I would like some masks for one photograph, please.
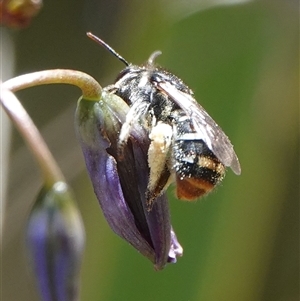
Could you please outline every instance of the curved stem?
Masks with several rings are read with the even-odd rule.
[[[58,181],[64,181],[64,177],[41,135],[28,114],[17,98],[12,92],[39,85],[60,83],[58,84],[70,84],[79,87],[82,91],[83,98],[93,101],[97,101],[101,98],[102,89],[99,83],[93,78],[85,73],[79,71],[63,69],[53,69],[26,74],[8,80],[1,85],[1,102],[5,110],[10,117],[28,145],[35,157],[42,171],[45,183],[45,185],[49,187]]]
[[[70,84],[79,87],[82,91],[83,98],[96,101],[100,99],[101,95],[102,89],[99,83],[92,77],[85,73],[79,71],[64,69],[54,69],[48,70],[35,72],[23,75],[10,79],[3,83],[3,87],[9,90],[14,92],[23,89],[39,85],[60,83],[58,84]]]
[[[55,182],[61,181],[65,181],[62,173],[55,160],[49,150],[47,146],[40,133],[27,113],[15,95],[1,84],[0,89],[0,99],[4,109],[7,113],[24,139],[27,143],[38,163],[41,169],[44,178],[45,186],[49,188],[52,187]]]

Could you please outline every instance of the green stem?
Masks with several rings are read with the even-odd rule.
[[[98,101],[101,97],[102,89],[99,83],[93,78],[85,73],[79,71],[63,69],[54,69],[50,70],[40,71],[19,76],[6,81],[3,84],[4,87],[14,92],[20,90],[27,88],[32,87],[39,85],[50,84],[69,84],[74,85],[78,87],[82,90],[82,94],[83,98],[90,100]]]
[[[42,137],[30,117],[17,98],[12,92],[39,85],[60,83],[58,84],[70,84],[79,87],[82,91],[83,98],[92,101],[97,101],[101,98],[102,89],[98,82],[93,78],[85,73],[73,70],[58,69],[35,72],[23,75],[8,80],[1,85],[1,91],[0,96],[1,102],[5,110],[27,143],[38,163],[42,171],[44,179],[45,185],[50,188],[55,182],[64,181],[64,177],[61,171]]]
[[[62,173],[41,135],[28,114],[19,101],[16,96],[2,85],[1,84],[1,89],[0,98],[2,105],[4,109],[7,113],[26,142],[38,163],[41,169],[44,178],[45,186],[48,188],[52,187],[55,182],[61,181],[65,181]]]

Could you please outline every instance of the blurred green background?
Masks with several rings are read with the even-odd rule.
[[[8,53],[2,48],[2,61],[14,57],[13,75],[46,69],[59,68],[77,69],[91,74],[104,86],[109,85],[124,66],[110,54],[85,36],[86,31],[91,31],[103,39],[129,61],[138,64],[143,63],[154,50],[160,49],[164,53],[156,61],[179,76],[194,90],[196,98],[223,129],[234,144],[242,166],[242,174],[239,178],[229,171],[221,186],[204,199],[194,203],[179,202],[174,197],[173,188],[169,191],[172,222],[185,253],[175,265],[168,265],[162,272],[155,272],[151,263],[109,229],[100,210],[84,167],[84,161],[74,132],[73,117],[80,91],[72,87],[55,85],[30,89],[16,93],[40,129],[74,190],[83,216],[87,234],[87,243],[82,272],[81,300],[86,301],[109,301],[130,300],[157,301],[299,301],[299,48],[298,1],[287,0],[235,1],[173,1],[169,0],[135,1],[70,1],[54,0],[45,2],[42,10],[29,27],[20,31],[1,29],[3,46],[12,44],[12,50]],[[2,244],[2,301],[39,301],[32,272],[27,262],[23,231],[29,209],[40,188],[41,180],[36,165],[17,132],[13,130],[11,142],[7,193]]]

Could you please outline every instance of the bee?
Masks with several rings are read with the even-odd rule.
[[[125,145],[130,135],[133,125],[138,122],[147,130],[151,141],[148,152],[148,163],[150,171],[148,187],[146,193],[147,202],[150,207],[158,196],[163,193],[173,181],[176,185],[176,194],[179,199],[188,200],[194,200],[208,193],[221,182],[225,175],[225,167],[230,167],[237,176],[241,173],[240,163],[229,139],[217,124],[194,98],[193,93],[181,79],[162,68],[155,65],[154,61],[161,52],[157,51],[152,54],[144,65],[138,66],[129,63],[107,44],[91,33],[86,33],[89,37],[102,45],[127,66],[117,76],[114,84],[107,87],[106,90],[119,96],[128,104],[130,108],[119,134],[119,143],[120,149]]]

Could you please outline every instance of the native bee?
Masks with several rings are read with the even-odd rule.
[[[173,74],[155,65],[153,60],[162,53],[158,50],[152,54],[145,65],[139,66],[130,64],[107,44],[89,32],[89,37],[96,41],[107,49],[126,65],[116,78],[115,83],[107,88],[110,93],[114,93],[123,99],[128,104],[130,108],[120,132],[119,139],[120,148],[126,143],[134,123],[139,122],[147,131],[151,140],[148,152],[148,163],[150,170],[148,188],[146,194],[148,204],[151,205],[157,196],[164,192],[171,182],[176,182],[176,194],[179,199],[194,200],[209,192],[225,177],[225,167],[230,167],[236,175],[240,175],[241,169],[237,156],[229,139],[223,131],[195,99],[193,93],[183,81]]]

